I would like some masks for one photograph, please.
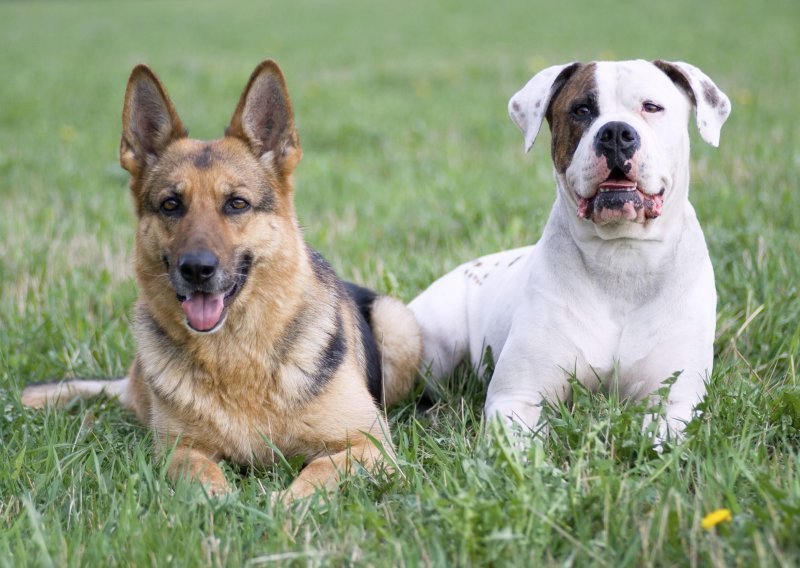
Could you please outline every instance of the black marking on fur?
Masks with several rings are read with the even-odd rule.
[[[293,318],[286,326],[275,343],[274,351],[276,360],[283,364],[286,358],[297,341],[306,330],[311,320],[312,313],[307,304],[303,304],[295,314]]]
[[[522,258],[522,255],[521,255],[517,257],[512,261],[508,264],[508,267],[510,267]]]
[[[652,63],[668,76],[673,83],[681,89],[690,100],[693,107],[697,108],[697,99],[688,77],[683,71],[668,61],[657,60]]]
[[[253,205],[253,209],[258,212],[265,213],[271,213],[275,211],[275,195],[273,190],[268,186],[260,188],[260,194],[258,200]]]
[[[350,282],[343,282],[346,290],[355,303],[358,310],[357,316],[360,339],[364,354],[368,389],[373,398],[379,406],[383,408],[383,387],[381,357],[380,350],[374,338],[372,331],[372,310],[374,302],[378,295],[373,291]]]
[[[311,262],[314,273],[318,281],[323,284],[332,289],[337,289],[338,287],[339,279],[333,269],[324,257],[318,252],[312,248],[307,246],[308,255]]]
[[[484,280],[488,273],[482,278],[477,274],[468,269],[465,272],[466,277],[480,287],[482,285]]]
[[[347,349],[347,342],[342,315],[337,311],[335,327],[331,334],[329,332],[329,340],[316,362],[314,371],[310,376],[311,382],[309,386],[309,390],[312,397],[320,394],[333,377],[344,359]]]
[[[705,80],[701,80],[701,85],[703,89],[703,95],[705,100],[712,108],[716,108],[720,104],[721,98],[720,98],[718,90],[713,83]]]
[[[212,162],[212,150],[210,145],[206,144],[201,151],[193,156],[193,165],[197,168],[203,170],[210,169]]]

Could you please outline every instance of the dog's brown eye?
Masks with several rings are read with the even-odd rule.
[[[657,113],[663,111],[664,107],[648,101],[643,103],[642,108],[644,112],[649,113]]]
[[[574,117],[582,119],[587,118],[591,115],[591,110],[588,104],[578,104],[571,109],[571,113]]]
[[[161,204],[161,211],[168,215],[172,214],[173,215],[179,212],[181,207],[181,203],[178,199],[174,198],[166,198]]]
[[[226,206],[226,210],[231,213],[240,213],[245,211],[249,209],[250,205],[245,199],[239,198],[232,198],[227,202]]]

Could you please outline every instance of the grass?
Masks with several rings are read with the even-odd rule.
[[[408,565],[788,566],[800,564],[800,238],[796,198],[800,167],[797,99],[800,6],[793,0],[760,3],[702,2],[537,3],[527,2],[301,2],[7,2],[0,5],[0,400],[0,565]],[[193,487],[166,483],[162,466],[151,459],[148,434],[114,403],[94,402],[47,414],[22,409],[18,392],[28,381],[77,376],[123,375],[135,349],[127,325],[136,290],[129,261],[134,219],[117,153],[123,88],[132,65],[145,60],[161,75],[194,137],[219,137],[251,69],[266,56],[277,58],[288,77],[305,153],[297,174],[297,206],[309,240],[347,277],[409,300],[440,274],[471,257],[536,241],[554,197],[547,135],[524,157],[521,137],[506,115],[505,102],[538,68],[575,59],[644,57],[687,60],[707,71],[731,97],[735,108],[718,149],[709,148],[693,131],[692,199],[707,233],[719,294],[715,371],[701,417],[690,423],[687,442],[655,454],[641,430],[642,408],[577,388],[573,406],[546,409],[553,435],[519,461],[499,434],[482,435],[483,381],[468,370],[458,372],[430,413],[417,414],[413,399],[390,414],[403,475],[349,478],[338,495],[285,508],[271,504],[270,492],[289,483],[297,463],[254,472],[227,471],[239,492],[227,500],[210,502]],[[718,507],[732,510],[733,520],[707,532],[700,519]]]

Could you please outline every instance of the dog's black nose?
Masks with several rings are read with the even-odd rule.
[[[179,258],[178,263],[178,268],[181,275],[188,283],[195,284],[201,284],[209,280],[215,273],[219,265],[219,260],[212,252],[205,250],[199,250],[182,254]]]
[[[605,156],[608,161],[608,165],[609,169],[622,168],[627,160],[630,160],[635,152],[640,146],[641,142],[638,133],[635,128],[625,122],[617,121],[612,121],[602,126],[595,136],[595,149],[598,156]]]

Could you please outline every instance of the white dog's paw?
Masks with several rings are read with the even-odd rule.
[[[647,433],[651,433],[653,441],[653,448],[659,453],[663,452],[665,445],[674,445],[680,443],[685,437],[686,420],[666,417],[661,414],[653,413],[649,413],[645,415],[643,422],[643,431]],[[655,421],[655,427],[652,426]]]
[[[520,465],[536,464],[541,463],[544,458],[544,441],[547,436],[547,430],[543,424],[534,429],[507,417],[496,414],[492,417],[487,417],[484,433],[486,441],[499,451],[502,456],[508,461]]]

